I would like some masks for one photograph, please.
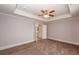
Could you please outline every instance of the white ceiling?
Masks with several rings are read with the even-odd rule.
[[[79,15],[79,4],[70,4],[69,6],[70,12],[73,17],[78,17]]]
[[[0,12],[3,13],[16,14],[17,14],[27,17],[39,20],[43,21],[47,21],[45,22],[49,21],[58,20],[59,19],[71,17],[78,17],[79,15],[79,4],[69,4],[71,5],[65,4],[17,4],[19,5],[13,4],[5,4],[7,5],[3,4],[3,6],[1,3],[0,8]],[[47,9],[51,10],[51,9],[55,10],[54,14],[55,16],[54,17],[46,18],[45,18],[41,16],[37,16],[40,14],[40,10],[42,10],[42,9],[46,10],[45,9],[49,10]]]
[[[16,4],[0,4],[0,13],[8,13],[12,14],[15,10],[16,6]]]
[[[58,4],[51,5],[53,4],[46,4],[48,5],[42,4],[31,4],[23,5],[25,4],[21,5],[18,5],[17,8],[22,10],[26,12],[33,13],[31,14],[38,15],[40,12],[40,10],[51,10],[51,9],[55,10],[55,16],[59,16],[60,15],[69,13],[68,10],[68,9],[67,5],[62,5],[60,4],[56,5]]]

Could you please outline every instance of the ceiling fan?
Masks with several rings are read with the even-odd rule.
[[[42,16],[46,18],[51,17],[53,17],[55,15],[52,13],[56,11],[54,10],[50,10],[52,11],[48,10],[41,10],[41,14],[38,16]]]

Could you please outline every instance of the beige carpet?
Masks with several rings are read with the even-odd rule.
[[[48,40],[47,38],[47,40],[45,39],[43,40],[39,40],[38,42],[34,42],[27,44],[16,47],[9,49],[1,51],[0,52],[1,55],[79,55],[79,46],[69,44],[56,41],[52,40]]]

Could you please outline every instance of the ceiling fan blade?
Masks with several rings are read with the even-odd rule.
[[[45,12],[48,12],[48,10],[45,10]]]
[[[55,10],[51,10],[49,13],[55,12]]]
[[[53,15],[48,15],[51,16],[55,16]]]
[[[41,12],[45,13],[44,9],[43,11],[42,9]]]

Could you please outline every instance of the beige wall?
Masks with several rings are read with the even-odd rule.
[[[22,43],[31,42],[29,41],[34,41],[35,39],[35,35],[34,37],[35,31],[34,33],[35,29],[34,31],[34,26],[36,22],[37,21],[33,21],[32,19],[16,16],[3,14],[0,14],[0,49],[3,49],[11,47],[22,44]]]
[[[48,31],[48,38],[57,40],[71,43],[76,44],[78,44],[79,46],[79,18],[78,17],[76,18],[70,18],[58,20],[53,21],[48,23],[48,29],[47,27]]]

